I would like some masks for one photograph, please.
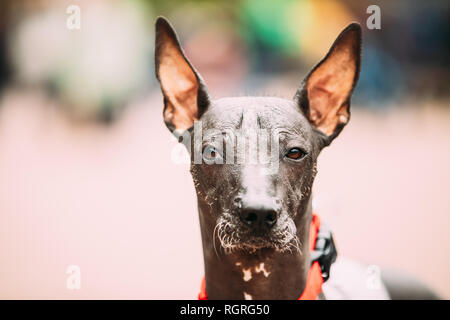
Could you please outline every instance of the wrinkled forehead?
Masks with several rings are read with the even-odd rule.
[[[307,120],[300,111],[299,107],[292,101],[284,99],[272,97],[239,97],[235,98],[225,98],[213,101],[206,113],[201,118],[203,129],[252,131],[261,129],[272,130],[276,129],[282,132],[286,132],[293,135],[298,135],[307,140],[311,134],[311,126]]]

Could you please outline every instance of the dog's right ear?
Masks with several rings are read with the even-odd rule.
[[[209,104],[209,97],[204,84],[200,76],[187,59],[181,47],[176,34],[169,22],[164,17],[159,17],[156,22],[155,51],[155,64],[156,76],[160,83],[165,105],[163,114],[166,125],[172,132],[176,131],[181,133],[192,127],[195,121],[199,119]]]

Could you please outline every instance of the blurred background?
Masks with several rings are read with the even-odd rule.
[[[333,229],[340,255],[404,272],[420,279],[445,298],[450,298],[450,199],[450,162],[449,1],[291,0],[167,1],[137,0],[1,0],[0,8],[0,298],[79,299],[169,299],[176,298],[195,299],[204,271],[194,189],[186,164],[173,161],[176,143],[162,121],[162,96],[154,76],[153,53],[155,16],[164,15],[173,23],[189,58],[203,76],[213,98],[234,95],[275,95],[291,99],[305,75],[326,53],[340,31],[351,21],[359,21],[363,27],[363,55],[361,76],[353,98],[352,119],[339,138],[320,156],[314,203],[317,211]],[[381,8],[381,30],[370,30],[366,27],[367,7],[375,3]],[[68,265],[78,265],[81,271],[81,290],[69,290],[66,286]],[[70,29],[67,21],[73,18],[72,4],[80,9],[81,29]]]

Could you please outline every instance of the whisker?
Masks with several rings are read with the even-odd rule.
[[[220,220],[216,225],[213,231],[213,245],[216,256],[219,258],[218,252],[217,251],[215,238],[217,229],[218,229],[220,225]],[[220,242],[220,237],[219,240]]]

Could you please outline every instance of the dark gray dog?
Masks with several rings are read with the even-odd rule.
[[[165,18],[158,18],[156,25],[156,47],[155,52],[156,72],[164,98],[164,119],[168,128],[191,150],[191,170],[197,193],[205,266],[206,291],[209,299],[298,299],[305,288],[310,267],[309,236],[312,214],[311,189],[316,172],[317,158],[321,150],[333,141],[350,119],[350,98],[359,76],[361,49],[361,27],[356,23],[352,23],[342,31],[323,60],[308,74],[292,100],[270,97],[241,97],[210,100],[206,87],[200,75],[187,59],[171,26]],[[328,283],[331,298],[390,298],[383,282],[376,288],[369,288],[364,278],[365,270],[358,265],[343,263],[344,273],[361,274],[348,281],[339,280],[333,288],[333,280]],[[270,153],[250,138],[262,130],[272,136],[268,142],[272,146]],[[262,163],[235,160],[244,154],[250,157],[254,154],[268,156],[269,161]],[[400,299],[403,293],[394,289],[389,292]],[[418,297],[429,298],[419,294],[425,292],[419,288]],[[331,279],[339,276],[338,267]],[[346,294],[333,295],[338,291]],[[411,293],[411,285],[406,289]]]

